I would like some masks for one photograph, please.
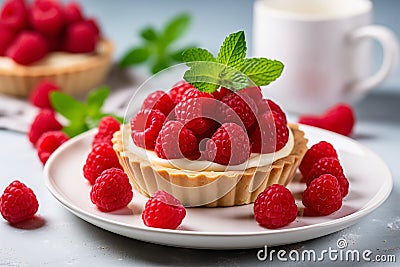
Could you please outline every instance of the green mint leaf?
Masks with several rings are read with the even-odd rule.
[[[175,41],[181,37],[186,31],[190,23],[190,18],[189,14],[185,13],[184,13],[177,16],[167,23],[167,24],[164,29],[163,34],[163,39],[166,45],[171,43]]]
[[[50,98],[52,105],[56,111],[67,119],[73,121],[73,120],[82,121],[86,115],[87,109],[86,105],[78,101],[72,97],[64,93],[55,91],[50,93]]]
[[[158,39],[158,35],[156,31],[153,27],[149,26],[141,30],[140,34],[143,39],[147,41],[152,42]]]
[[[190,49],[193,49],[194,47],[193,45],[178,49],[170,53],[170,57],[175,61],[178,62],[184,62],[183,55],[184,52]]]
[[[154,63],[152,64],[151,69],[152,74],[155,74],[171,66],[172,62],[165,57],[161,58],[157,58],[159,59]]]
[[[225,39],[219,51],[217,59],[219,63],[238,69],[242,66],[246,53],[247,48],[246,45],[245,36],[243,31],[239,31],[239,32],[231,34]]]
[[[67,134],[70,138],[74,137],[88,130],[90,130],[89,129],[84,120],[82,121],[70,121],[70,124],[64,127],[63,128],[63,132]]]
[[[110,90],[108,87],[102,87],[90,92],[87,99],[87,115],[90,116],[95,116],[101,113],[101,109],[107,97],[109,96]]]
[[[264,86],[276,80],[281,74],[283,70],[284,66],[280,61],[263,58],[250,58],[245,60],[240,70],[246,75],[258,86]]]
[[[195,83],[191,83],[194,87],[198,89],[199,91],[209,93],[215,92],[219,87],[219,85],[211,83],[201,82],[193,82]]]
[[[149,58],[151,54],[151,50],[147,47],[136,47],[127,52],[119,62],[119,66],[123,68],[139,64],[144,62]]]
[[[187,63],[191,62],[206,61],[211,62],[215,62],[217,61],[215,57],[208,51],[206,49],[198,48],[192,48],[183,52],[182,56],[183,60]],[[190,65],[189,63],[188,66]]]

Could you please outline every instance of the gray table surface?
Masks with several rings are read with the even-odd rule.
[[[0,266],[133,266],[178,265],[210,266],[289,265],[309,265],[311,262],[279,262],[276,258],[273,262],[257,260],[258,249],[225,251],[199,250],[161,246],[126,238],[100,229],[78,218],[61,206],[51,195],[46,188],[43,181],[43,168],[25,135],[10,131],[0,130],[0,159],[1,165],[0,190],[4,189],[13,179],[20,179],[34,189],[40,201],[39,219],[36,229],[23,229],[12,227],[5,220],[0,219]],[[393,175],[393,190],[386,202],[376,210],[351,227],[327,236],[305,242],[273,248],[288,252],[292,250],[302,251],[313,249],[319,251],[330,247],[335,248],[338,238],[345,238],[348,243],[348,249],[371,250],[374,255],[396,255],[398,265],[400,258],[400,173],[397,154],[400,147],[400,69],[382,86],[355,105],[357,124],[352,138],[376,152],[388,165]],[[199,45],[217,49],[226,34],[241,29],[245,29],[249,43],[251,39],[251,15],[253,1],[230,1],[226,0],[212,1],[168,1],[168,5],[161,0],[145,1],[101,1],[87,0],[81,2],[89,14],[96,14],[103,26],[104,31],[117,45],[115,59],[119,58],[126,49],[138,40],[137,30],[147,24],[159,25],[168,18],[181,11],[189,10],[194,18],[190,33],[183,39],[188,43],[194,41]],[[400,9],[400,0],[380,0],[375,2],[375,22],[391,27],[400,37],[400,21],[397,16]],[[336,261],[340,265],[362,265],[366,262],[344,262]],[[382,266],[394,266],[394,263],[381,263]],[[330,265],[334,262],[326,260],[323,264]],[[379,63],[380,57],[374,59]]]

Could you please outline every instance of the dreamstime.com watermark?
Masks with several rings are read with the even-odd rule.
[[[348,244],[345,238],[339,238],[336,243],[336,247],[331,247],[318,251],[312,249],[299,251],[295,250],[286,251],[282,249],[281,250],[269,249],[266,244],[263,249],[260,249],[257,253],[258,260],[263,261],[280,261],[284,262],[288,261],[297,262],[320,262],[325,261],[338,262],[336,261],[345,262],[392,262],[390,263],[396,262],[396,255],[375,254],[370,250],[347,249]]]

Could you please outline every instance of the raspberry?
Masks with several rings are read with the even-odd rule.
[[[218,90],[219,94],[221,100],[225,95],[234,93],[230,90],[226,88],[222,87]]]
[[[84,21],[88,26],[90,26],[94,32],[96,37],[97,40],[101,34],[101,31],[99,26],[98,23],[95,18],[89,18]]]
[[[305,124],[321,128],[335,132],[346,136],[350,135],[353,129],[355,122],[355,116],[352,107],[344,103],[340,103],[328,109],[324,114],[320,116],[310,115],[304,115],[299,118],[299,123]]]
[[[340,209],[342,205],[342,198],[339,186],[338,180],[333,176],[329,174],[325,174],[313,180],[303,193],[303,197],[302,201],[305,207],[316,213],[318,215],[328,215]]]
[[[320,159],[315,163],[310,171],[306,177],[305,177],[307,185],[310,185],[313,180],[324,174],[330,174],[336,177],[338,180],[342,197],[342,198],[346,196],[348,192],[349,183],[346,177],[345,177],[343,169],[338,159],[334,158],[325,157]]]
[[[242,125],[248,130],[256,121],[257,108],[253,100],[247,94],[237,93],[231,93],[233,94],[228,94],[223,97],[221,101],[227,105],[221,105],[221,114],[224,122],[233,122],[237,124]]]
[[[30,11],[30,21],[33,28],[44,35],[49,36],[54,36],[59,34],[63,28],[65,24],[64,17],[64,12],[61,5],[58,1],[48,0],[38,0],[34,1]]]
[[[215,100],[211,100],[210,98],[199,97],[201,98],[194,98],[179,102],[176,106],[174,112],[175,110],[175,115],[176,119],[182,123],[196,135],[200,135],[204,133],[214,125],[214,121],[212,119],[204,117],[203,109],[214,103]]]
[[[93,26],[85,21],[82,21],[71,24],[69,27],[68,25],[65,35],[65,39],[63,47],[65,51],[72,53],[90,53],[95,50],[98,37]]]
[[[193,132],[188,129],[181,123],[177,121],[169,121],[165,123],[160,132],[156,141],[155,150],[158,157],[166,159],[171,159],[178,158],[189,157],[193,155],[197,152],[197,140]]]
[[[268,111],[274,111],[281,115],[284,119],[285,120],[285,124],[287,124],[287,120],[285,112],[282,110],[280,106],[273,101],[269,99],[261,99],[258,103],[258,108],[259,114],[262,114]]]
[[[63,126],[59,123],[55,117],[55,113],[53,111],[46,109],[42,109],[36,116],[32,123],[28,132],[28,137],[31,143],[35,145],[37,141],[41,136],[44,133],[50,131],[56,131],[61,130]]]
[[[144,212],[143,210],[142,217],[143,221],[146,226],[156,228],[171,229],[175,229],[181,224],[183,220],[186,215],[186,211],[180,201],[168,193],[164,191],[156,191],[152,197],[146,202]]]
[[[15,33],[11,30],[6,27],[0,25],[0,56],[4,56],[6,50],[13,40],[15,36]]]
[[[267,228],[274,229],[285,226],[294,221],[297,215],[297,208],[294,197],[288,189],[282,185],[278,184],[274,184],[269,186],[261,193],[257,197],[254,203],[254,216],[256,221],[262,226]]]
[[[305,154],[299,167],[299,169],[303,177],[307,177],[314,164],[320,159],[324,157],[331,157],[338,158],[337,152],[336,151],[334,147],[329,143],[325,141],[318,142],[320,143],[315,144],[310,148],[308,150]]]
[[[83,17],[80,5],[76,2],[70,2],[66,4],[64,8],[64,15],[65,23],[68,25],[73,24],[71,23],[82,21],[83,19]]]
[[[205,159],[211,161],[224,165],[237,165],[245,162],[249,158],[250,154],[250,143],[248,137],[243,128],[238,125],[234,123],[224,123],[213,135],[211,139],[207,141],[206,145],[206,149],[204,154]]]
[[[117,156],[114,151],[111,145],[107,143],[101,143],[93,146],[91,151],[87,157],[86,161],[83,167],[83,173],[84,177],[88,180],[90,184],[94,184],[96,180],[104,170],[115,167],[116,168],[122,169]]]
[[[114,117],[110,116],[104,116],[100,121],[98,126],[98,130],[96,134],[93,139],[92,146],[99,143],[107,143],[111,145],[112,146],[113,145],[111,141],[112,138],[114,133],[120,129],[120,124]]]
[[[0,198],[0,211],[2,215],[9,223],[13,224],[18,223],[33,217],[37,211],[39,206],[37,199],[33,191],[28,187],[24,184],[17,180],[14,180],[11,184],[7,186],[4,192]]]
[[[90,193],[90,197],[93,204],[97,206],[99,210],[106,212],[110,212],[124,207],[128,205],[131,201],[133,197],[133,193],[131,184],[130,184],[128,176],[121,169],[115,168],[110,168],[103,171],[96,181],[91,189]]]
[[[252,98],[255,103],[259,102],[262,98],[262,96],[261,87],[257,86],[253,86],[251,87],[245,88],[241,90],[240,89],[240,93],[242,93],[246,94],[250,97]]]
[[[152,150],[154,150],[156,140],[161,129],[166,119],[165,115],[159,110],[143,109],[138,112],[130,121],[131,133],[132,138],[135,144],[140,147]]]
[[[28,25],[28,15],[27,8],[23,0],[9,0],[4,3],[2,8],[0,12],[0,25],[8,28],[15,32],[25,29]]]
[[[37,61],[45,57],[48,52],[48,47],[46,41],[43,36],[38,33],[30,31],[23,31],[17,35],[13,42],[11,43],[6,51],[6,56],[12,58],[16,63],[24,65],[28,65]]]
[[[29,101],[35,106],[40,108],[44,108],[53,109],[53,108],[50,101],[50,93],[54,91],[60,91],[60,88],[56,84],[51,81],[47,80],[43,80],[37,84],[33,89],[30,95]]]
[[[165,91],[158,90],[148,95],[146,99],[144,101],[142,107],[142,109],[149,109],[160,110],[167,118],[173,109],[175,105],[167,93],[163,92]]]
[[[36,147],[38,156],[42,163],[45,164],[52,153],[60,146],[70,138],[63,132],[61,131],[50,131],[43,134],[42,135],[37,142]]]
[[[182,101],[183,96],[186,91],[190,89],[194,89],[194,87],[190,84],[183,80],[175,84],[169,92],[169,95],[171,99],[174,103],[175,105]]]
[[[202,92],[193,87],[192,88],[188,88],[184,93],[182,97],[181,101],[187,101],[188,99],[197,98],[209,98],[214,99],[214,96],[211,94],[204,92]]]
[[[278,113],[274,111],[270,112],[267,112],[258,117],[258,124],[255,129],[250,138],[252,143],[252,153],[270,153],[275,152],[281,150],[285,146],[288,141],[289,135],[289,131],[284,117]]]

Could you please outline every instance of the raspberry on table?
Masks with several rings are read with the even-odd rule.
[[[34,1],[30,9],[30,22],[32,27],[36,30],[44,35],[49,36],[54,36],[59,34],[63,28],[65,24],[64,15],[64,11],[61,5],[58,1],[48,0],[41,0],[39,1]]]
[[[18,0],[9,0],[4,2],[3,6],[0,12],[0,25],[8,28],[15,32],[15,33],[26,28],[28,24],[28,12],[27,7],[24,1]]]
[[[314,164],[312,168],[308,174],[305,178],[307,186],[309,186],[313,180],[324,174],[330,174],[337,178],[339,183],[340,189],[342,196],[342,198],[346,196],[348,192],[349,183],[346,177],[345,177],[343,169],[338,159],[333,157],[325,157],[320,159]]]
[[[309,209],[319,215],[328,215],[340,209],[342,205],[342,198],[339,184],[337,178],[330,174],[324,174],[313,180],[303,193],[303,197],[302,201],[305,207]]]
[[[111,141],[112,138],[114,133],[119,130],[121,125],[120,124],[114,117],[110,116],[104,116],[100,121],[98,126],[98,130],[96,134],[93,139],[92,146],[99,143],[107,143],[111,145],[113,145]]]
[[[36,116],[33,121],[28,132],[28,137],[30,142],[34,145],[36,144],[36,143],[43,133],[50,131],[57,131],[61,130],[63,126],[59,123],[55,116],[55,114],[53,111],[46,109],[42,109]]]
[[[69,140],[69,138],[64,132],[60,131],[50,131],[45,133],[41,136],[37,142],[36,147],[38,156],[42,163],[45,164],[52,153],[60,146],[65,142]]]
[[[117,156],[113,149],[111,145],[107,143],[100,143],[93,146],[91,151],[88,155],[85,163],[83,167],[83,173],[84,177],[88,180],[90,184],[94,184],[96,180],[104,170],[111,168],[117,168],[122,169]]]
[[[324,157],[331,157],[338,158],[337,152],[336,151],[332,144],[329,143],[325,141],[322,141],[318,143],[309,148],[305,154],[299,167],[299,169],[303,177],[307,177],[314,164],[320,159]]]
[[[190,157],[198,153],[198,148],[196,136],[188,129],[181,123],[177,121],[169,121],[164,124],[161,130],[156,141],[155,150],[156,153],[159,158],[168,159],[174,159],[179,158]]]
[[[297,215],[297,206],[294,197],[288,189],[282,185],[278,184],[274,184],[269,186],[261,193],[257,197],[254,203],[254,217],[257,222],[262,226],[270,229],[274,229],[285,226],[294,221]]]
[[[42,80],[34,87],[30,95],[29,99],[31,104],[35,106],[40,108],[44,108],[53,109],[50,99],[50,93],[54,91],[60,91],[60,90],[59,86],[52,81],[48,80]]]
[[[19,33],[18,34],[13,41],[9,46],[5,53],[6,56],[14,60],[17,64],[28,65],[37,61],[41,59],[48,54],[48,48],[47,43],[44,37],[40,34],[36,32],[26,30]]]
[[[354,112],[351,106],[343,103],[339,103],[329,109],[323,114],[319,116],[317,115],[304,115],[299,118],[299,123],[305,124],[321,128],[328,130],[347,136],[351,134],[355,123],[355,117]]]
[[[188,90],[194,88],[193,85],[192,85],[188,83],[184,80],[182,80],[174,85],[169,92],[169,96],[174,103],[175,105],[182,101],[184,93]]]
[[[220,112],[224,122],[233,122],[237,124],[242,125],[248,130],[256,121],[257,108],[255,103],[253,99],[246,94],[242,93],[231,93],[233,94],[228,94],[224,96],[220,101],[226,105],[220,105],[221,109]]]
[[[142,219],[145,225],[149,227],[167,229],[175,229],[181,224],[183,220],[186,215],[186,211],[184,207],[179,200],[174,197],[165,191],[156,191],[152,197],[146,202],[144,210],[142,214]]]
[[[13,40],[15,36],[15,33],[7,27],[3,26],[0,23],[0,56],[4,56],[7,49]]]
[[[167,118],[173,109],[174,109],[175,105],[168,94],[163,91],[159,90],[148,95],[144,101],[142,105],[142,109],[147,109],[160,110]]]
[[[93,26],[85,21],[81,21],[72,24],[66,28],[65,39],[63,47],[65,51],[72,53],[90,53],[94,51],[97,43],[98,37]]]
[[[4,219],[6,219],[9,223],[13,224],[18,223],[24,221],[33,217],[37,211],[39,206],[36,196],[32,190],[24,184],[17,180],[15,180],[7,186],[4,192],[0,198],[0,211]]]
[[[285,146],[288,141],[289,137],[289,130],[287,126],[285,118],[280,114],[274,111],[269,111],[271,112],[266,112],[257,118],[257,124],[254,132],[250,135],[250,139],[252,144],[252,152],[265,154],[266,153],[272,153],[281,150]]]
[[[204,152],[204,156],[206,160],[218,163],[224,165],[237,165],[243,163],[248,160],[250,155],[251,151],[250,143],[247,135],[243,128],[238,125],[234,123],[224,123],[217,130],[213,135],[212,138],[208,140],[206,144],[206,148]]]
[[[118,209],[122,208],[126,206],[132,201],[133,195],[132,187],[126,174],[123,170],[116,168],[110,168],[103,171],[94,184],[90,192],[90,196],[92,203],[96,205],[101,211],[108,212],[114,211]]]
[[[131,131],[131,135],[134,142],[137,146],[147,149],[154,150],[156,140],[161,129],[166,119],[165,115],[159,110],[147,109],[142,109],[131,119],[130,123]]]

